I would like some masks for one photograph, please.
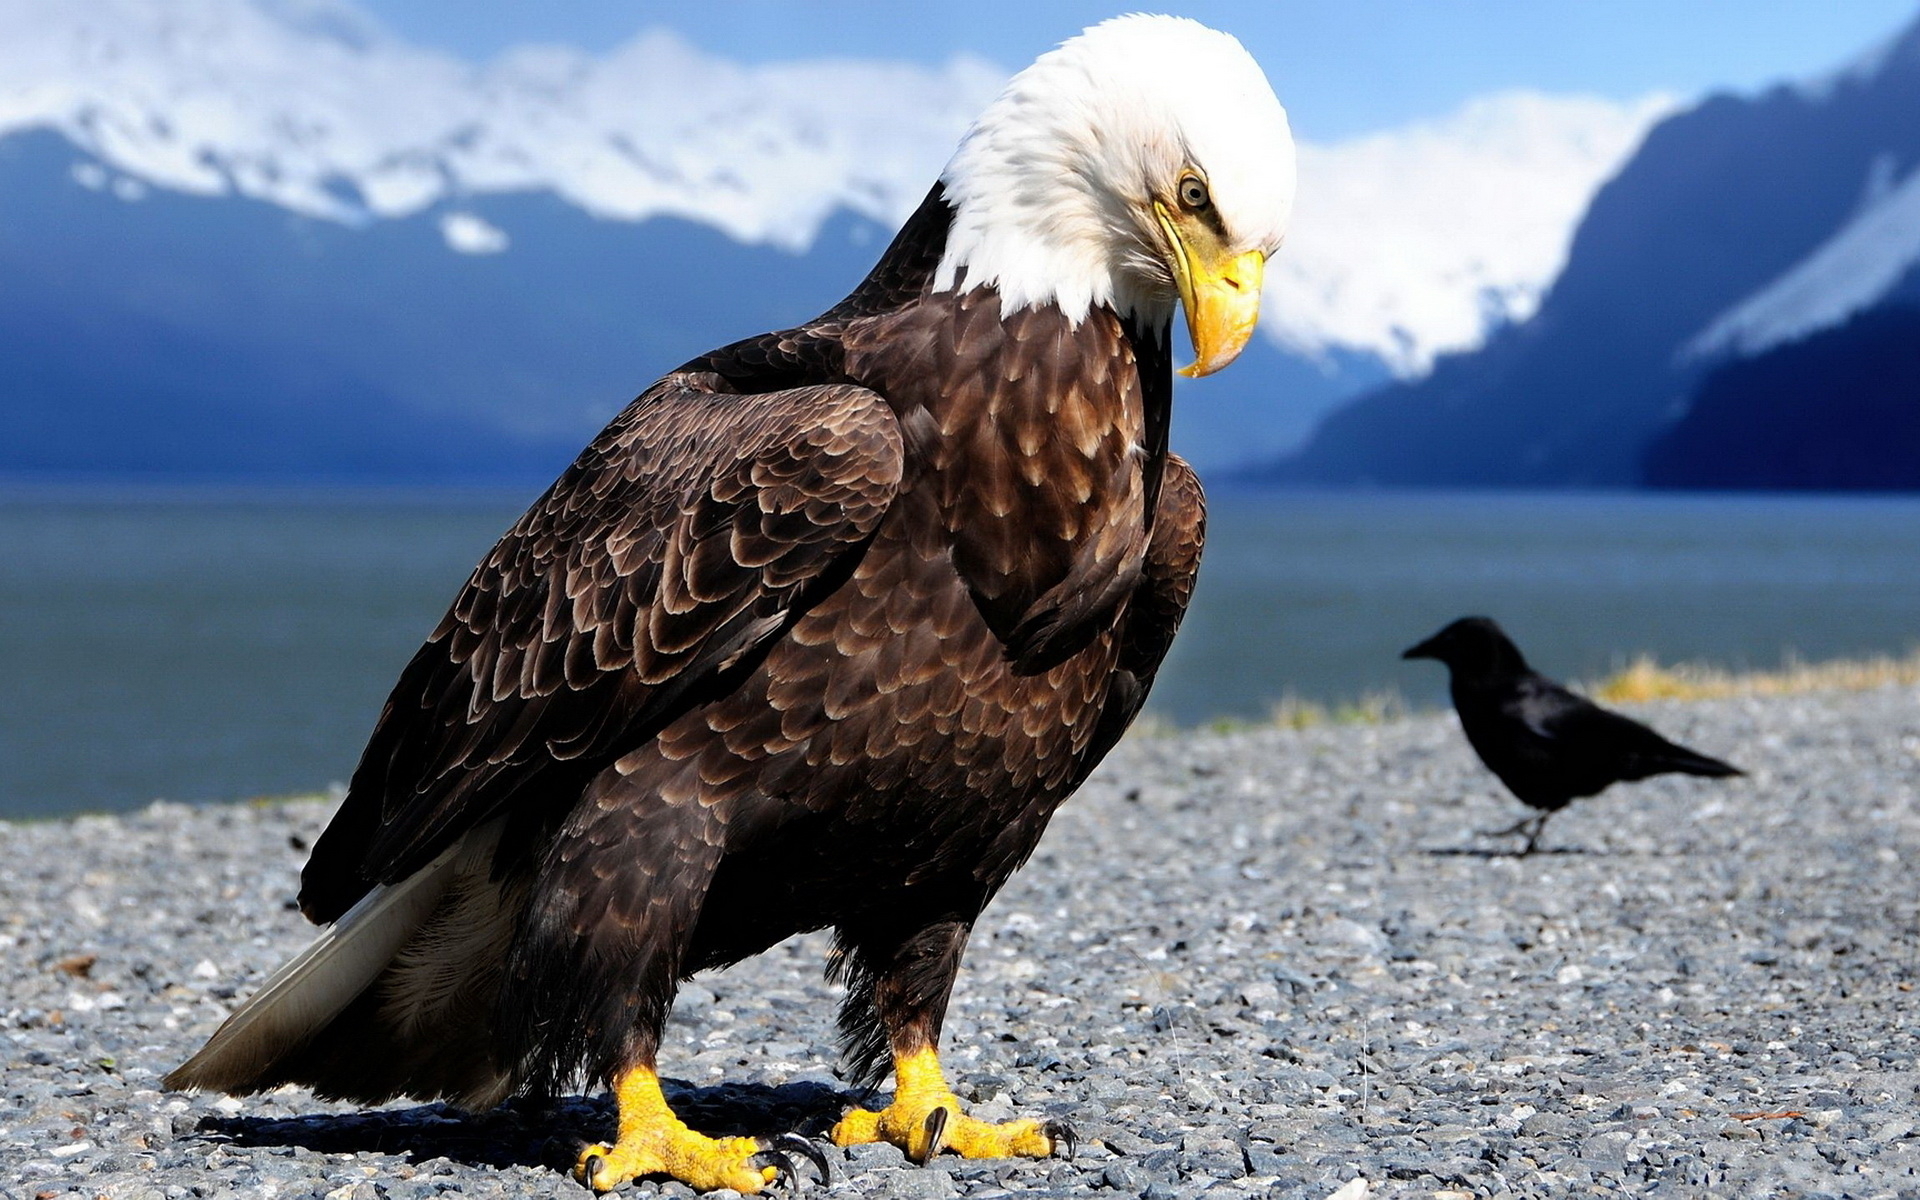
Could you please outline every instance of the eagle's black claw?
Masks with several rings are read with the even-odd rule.
[[[583,1184],[588,1187],[590,1191],[597,1191],[595,1183],[604,1159],[600,1154],[591,1154],[583,1161],[581,1173]]]
[[[829,1161],[825,1153],[812,1141],[797,1134],[789,1132],[772,1139],[769,1149],[800,1156],[814,1165],[819,1175],[821,1184],[826,1187],[832,1183]]]
[[[1057,1118],[1046,1122],[1042,1131],[1054,1142],[1056,1149],[1063,1144],[1065,1148],[1063,1157],[1070,1162],[1076,1158],[1078,1139],[1077,1130],[1068,1122]]]
[[[923,1123],[923,1128],[927,1136],[927,1144],[923,1154],[916,1159],[917,1164],[924,1166],[940,1153],[946,1143],[946,1131],[950,1113],[946,1107],[936,1107],[928,1113]]]
[[[788,1155],[777,1149],[763,1149],[751,1156],[748,1161],[753,1168],[763,1168],[772,1167],[776,1170],[775,1182],[783,1180],[790,1182],[794,1191],[804,1191],[806,1187],[805,1179],[797,1170],[792,1160]]]

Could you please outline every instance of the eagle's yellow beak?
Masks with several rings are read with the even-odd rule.
[[[1179,371],[1188,378],[1209,375],[1228,365],[1241,353],[1257,323],[1266,255],[1257,249],[1233,255],[1208,228],[1192,220],[1179,221],[1163,204],[1155,203],[1156,215],[1173,249],[1171,263],[1194,349],[1195,361]]]

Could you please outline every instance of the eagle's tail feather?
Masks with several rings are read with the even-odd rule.
[[[442,1008],[478,966],[473,961],[421,963],[422,954],[449,941],[448,924],[471,914],[461,895],[482,889],[497,901],[484,907],[497,914],[499,889],[487,881],[487,866],[499,834],[497,827],[473,832],[401,882],[375,888],[276,973],[222,1025],[202,1049],[164,1078],[165,1087],[184,1090],[203,1089],[245,1094],[291,1082],[312,1084],[320,1093],[359,1098],[371,1091],[422,1094],[434,1089],[408,1087],[382,1059],[381,1043],[420,1021],[420,1008]],[[369,1075],[364,1087],[354,1076]]]

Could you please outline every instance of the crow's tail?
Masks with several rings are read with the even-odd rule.
[[[1697,776],[1717,778],[1744,776],[1744,771],[1728,763],[1677,745],[1671,745],[1668,753],[1662,756],[1659,770]]]

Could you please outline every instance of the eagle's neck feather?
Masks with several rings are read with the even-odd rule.
[[[1056,306],[1075,327],[1094,309],[1107,309],[1138,327],[1162,331],[1170,322],[1178,300],[1161,262],[1139,234],[1135,220],[1064,171],[1036,189],[1032,181],[1047,174],[1019,155],[997,156],[977,138],[968,140],[941,179],[954,210],[943,253],[933,273],[930,290],[964,292],[987,286],[998,292],[1004,317],[1032,307]]]
[[[1000,296],[1003,315],[1045,305],[1055,306],[1076,326],[1098,307],[1146,328],[1158,328],[1170,321],[1178,300],[1154,218],[1150,179],[1171,172],[1184,153],[1154,107],[1120,82],[1114,63],[1090,52],[1084,36],[1043,57],[1013,80],[968,131],[940,176],[941,190],[954,211],[941,258],[934,272],[931,290],[965,292],[990,285]]]

